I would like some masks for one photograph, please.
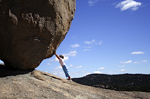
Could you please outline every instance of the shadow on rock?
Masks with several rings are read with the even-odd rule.
[[[20,70],[9,68],[8,68],[5,66],[1,64],[0,65],[0,77],[13,76],[15,76],[21,74],[26,74],[33,71],[34,70]]]

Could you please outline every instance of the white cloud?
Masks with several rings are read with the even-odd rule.
[[[101,69],[102,70],[106,68],[102,67],[97,69]]]
[[[133,52],[130,54],[136,55],[141,54],[145,54],[145,52],[139,51],[135,52]]]
[[[66,61],[70,58],[68,56],[64,56],[64,61]]]
[[[63,67],[59,66],[53,69],[59,70],[57,69],[63,69],[61,68]]]
[[[114,71],[110,71],[107,73],[111,74],[115,74],[115,72]]]
[[[116,5],[116,8],[121,8],[121,12],[122,11],[129,9],[133,10],[134,11],[138,9],[142,4],[141,2],[137,2],[133,0],[125,0]]]
[[[140,62],[147,62],[147,60],[143,60]]]
[[[97,2],[99,1],[97,0],[89,0],[89,2],[88,2],[90,6],[92,6]]]
[[[51,60],[48,60],[52,62],[57,60],[53,59],[50,59]]]
[[[95,42],[94,38],[92,41],[85,41],[85,44],[89,44],[87,45],[94,43]]]
[[[119,63],[125,63],[123,64],[132,63],[132,60],[128,60],[130,61],[122,61]]]
[[[75,36],[72,36],[72,38],[75,38]]]
[[[83,76],[85,76],[90,74],[92,73],[87,73],[89,72],[83,74]]]
[[[125,67],[125,65],[121,65],[118,67]]]
[[[123,72],[126,70],[124,69],[119,70],[122,72]]]
[[[99,71],[95,71],[92,73],[95,73],[100,74],[104,72]]]
[[[70,51],[70,52],[66,54],[62,54],[67,57],[68,56],[76,56],[77,52],[78,51]]]
[[[83,66],[77,66],[79,67],[75,67],[77,68],[81,68]]]
[[[64,77],[64,72],[62,71],[54,71],[51,73],[60,77]]]
[[[49,63],[47,63],[47,65],[52,65]]]
[[[141,60],[143,61],[137,61],[133,63],[135,64],[144,63],[148,61],[146,60]]]
[[[73,48],[80,47],[80,45],[79,44],[75,44],[70,46]]]
[[[141,62],[137,61],[135,62],[133,63],[136,64],[140,63]]]
[[[52,74],[56,75],[59,73],[55,72]]]
[[[82,51],[91,51],[91,49],[85,49]]]
[[[69,64],[69,67],[73,67],[72,63],[70,66]]]
[[[104,42],[102,41],[97,42],[94,38],[92,41],[84,41],[85,44],[89,45],[95,43],[93,44],[97,44],[100,45]],[[90,47],[91,47],[91,46],[90,45]]]
[[[93,47],[91,46],[86,46],[83,48],[90,49]]]
[[[85,41],[83,42],[87,45],[85,46],[83,51],[92,51],[90,50],[94,47],[92,46],[99,45],[100,45],[104,42],[100,41],[98,42],[94,39],[90,41]]]
[[[104,42],[101,41],[97,44],[100,45]]]
[[[83,47],[86,48],[82,51],[91,51],[92,47],[93,46],[87,46]]]

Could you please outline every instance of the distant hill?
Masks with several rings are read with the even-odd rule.
[[[74,78],[73,81],[78,83],[81,84],[91,86],[102,88],[115,90],[120,91],[137,91],[150,92],[150,75],[146,74],[125,74],[115,75],[99,74],[90,74],[84,77],[78,78]]]

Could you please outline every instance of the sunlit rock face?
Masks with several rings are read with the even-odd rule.
[[[55,51],[65,37],[70,27],[72,21],[74,17],[76,5],[76,1],[74,0],[0,0],[0,59],[3,60],[6,66],[11,68],[18,69],[33,69],[37,67],[41,62],[43,59],[47,58],[52,57]]]

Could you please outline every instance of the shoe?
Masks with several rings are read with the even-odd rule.
[[[71,77],[70,76],[66,79],[72,81]]]

